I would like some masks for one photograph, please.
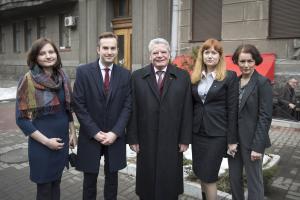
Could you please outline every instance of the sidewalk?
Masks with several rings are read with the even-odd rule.
[[[15,102],[8,102],[4,103],[0,103],[0,178],[0,200],[31,200],[35,199],[36,188],[34,183],[29,180],[29,171],[27,153],[27,139],[15,124],[14,117],[14,110]],[[70,170],[65,170],[62,178],[61,189],[61,200],[78,200],[82,199],[82,184],[83,178],[82,173],[70,168]],[[118,200],[137,200],[138,198],[135,192],[135,178],[125,174],[119,173],[119,179]],[[104,182],[103,167],[98,178],[98,199],[103,199],[103,184]],[[180,199],[183,200],[196,200],[194,198],[182,195]]]
[[[36,190],[35,185],[29,179],[29,170],[27,158],[27,139],[15,125],[14,114],[14,110],[15,102],[2,102],[0,105],[0,189],[0,200],[30,200],[34,199]],[[278,171],[272,181],[270,189],[266,194],[267,199],[274,200],[280,200],[284,199],[293,200],[300,199],[300,128],[283,127],[282,125],[288,123],[275,121],[273,124],[270,135],[272,142],[272,146],[267,152],[281,155],[281,159],[278,166]],[[82,193],[82,174],[72,168],[70,170],[66,170],[63,175],[61,187],[61,200],[80,200]],[[138,199],[135,193],[135,179],[134,177],[119,173],[119,186],[118,199],[123,200],[133,200]],[[98,179],[98,199],[103,199],[103,181],[104,179],[102,169]],[[179,198],[182,200],[194,200],[194,198],[183,195]],[[294,127],[299,127],[300,125],[294,123]]]

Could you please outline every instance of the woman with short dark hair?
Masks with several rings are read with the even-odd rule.
[[[70,82],[65,72],[61,69],[62,65],[59,53],[54,43],[50,40],[42,37],[34,42],[28,54],[27,62],[29,70],[20,81],[17,91],[16,106],[16,123],[28,138],[28,151],[30,171],[30,179],[37,184],[37,191],[36,200],[60,200],[60,186],[61,178],[64,167],[68,165],[68,155],[69,145],[73,148],[77,142],[73,120],[71,106],[71,89]]]
[[[244,200],[243,172],[243,168],[245,168],[246,178],[247,176],[248,200],[264,200],[264,190],[262,169],[263,157],[265,149],[271,145],[268,133],[272,118],[272,88],[269,80],[258,73],[255,69],[257,65],[261,64],[263,60],[259,52],[255,46],[250,44],[246,44],[238,46],[234,53],[232,59],[235,64],[239,66],[242,75],[239,78],[239,97],[238,126],[238,140],[239,144],[237,152],[230,157],[229,158],[229,172],[232,195],[233,200]]]

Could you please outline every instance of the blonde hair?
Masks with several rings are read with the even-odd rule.
[[[207,68],[203,61],[203,52],[208,49],[213,48],[220,54],[220,59],[217,65],[216,66],[216,80],[220,81],[224,79],[226,76],[226,65],[225,61],[223,48],[221,44],[218,40],[214,39],[209,39],[205,41],[199,49],[196,61],[194,67],[191,77],[191,80],[193,84],[197,83],[197,82],[201,81],[202,77],[202,72],[203,70],[207,71],[206,67]]]

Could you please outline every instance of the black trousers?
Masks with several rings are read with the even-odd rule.
[[[37,184],[37,193],[36,200],[60,200],[60,186],[61,180],[59,179],[60,180],[56,180],[49,183]]]
[[[118,171],[114,172],[110,172],[109,169],[109,160],[107,150],[107,148],[105,148],[104,153],[105,162],[104,167],[105,180],[104,187],[104,199],[107,200],[116,200],[117,198],[118,184]],[[96,200],[97,192],[97,181],[98,173],[84,173],[83,188],[83,200]]]

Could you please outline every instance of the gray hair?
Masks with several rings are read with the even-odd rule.
[[[150,53],[153,51],[154,45],[161,44],[167,45],[166,46],[168,51],[170,54],[170,46],[168,41],[162,38],[157,38],[153,39],[150,41],[148,46],[149,52]]]

